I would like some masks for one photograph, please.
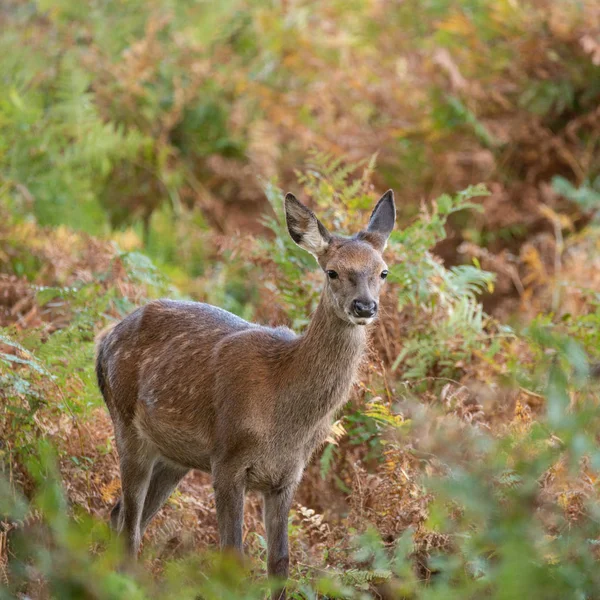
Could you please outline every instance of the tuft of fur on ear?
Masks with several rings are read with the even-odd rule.
[[[293,194],[288,193],[285,198],[285,209],[286,221],[289,233],[295,243],[312,254],[317,257],[321,256],[328,248],[331,240],[331,236],[327,230],[317,218],[313,211],[297,200]]]
[[[371,215],[367,229],[359,234],[360,239],[363,239],[368,242],[381,252],[385,249],[389,237],[395,225],[396,212],[393,191],[390,189],[384,194],[377,203]]]

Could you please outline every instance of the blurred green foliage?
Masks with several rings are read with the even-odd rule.
[[[376,516],[402,522],[402,532],[363,519],[326,549],[327,569],[298,564],[290,583],[290,595],[297,599],[338,598],[598,598],[598,472],[600,468],[597,385],[589,379],[588,356],[599,354],[599,296],[593,280],[579,287],[555,273],[551,284],[583,301],[563,306],[558,302],[524,326],[504,327],[484,311],[478,295],[494,292],[495,276],[473,263],[447,267],[432,251],[454,228],[481,244],[513,246],[543,226],[529,215],[532,206],[546,208],[557,232],[598,245],[599,169],[597,109],[600,81],[592,2],[445,0],[309,2],[127,0],[59,1],[6,0],[0,10],[0,275],[38,318],[32,326],[17,309],[0,335],[0,597],[103,598],[263,598],[264,546],[249,570],[207,552],[161,561],[156,576],[125,565],[118,539],[80,503],[72,502],[60,470],[73,463],[89,482],[100,457],[111,453],[109,438],[98,448],[85,447],[86,427],[101,404],[93,374],[94,334],[152,297],[193,296],[250,318],[305,328],[318,300],[322,280],[313,259],[289,240],[282,211],[283,189],[297,190],[333,231],[352,234],[373,204],[376,188],[395,187],[402,225],[390,239],[390,336],[379,330],[373,362],[360,386],[366,405],[351,406],[343,417],[347,444],[328,443],[320,457],[317,472],[351,504],[360,491],[346,471],[360,458],[384,484],[391,503]],[[482,386],[511,418],[477,421],[486,407],[461,405],[467,386]],[[411,485],[409,496],[422,497],[427,510],[409,526],[404,521],[405,486]],[[557,197],[577,216],[561,226]],[[307,535],[303,525],[290,521],[292,539]],[[522,301],[531,301],[536,280],[533,276]],[[559,237],[552,258],[562,258]],[[492,186],[470,185],[485,178]],[[421,469],[407,472],[407,460]],[[253,217],[264,213],[260,229]]]
[[[402,214],[413,214],[418,199],[461,189],[491,173],[506,195],[520,178],[537,185],[555,174],[580,184],[599,176],[593,113],[600,93],[600,76],[593,43],[593,2],[430,1],[329,3],[325,6],[306,0],[294,4],[241,0],[207,3],[161,0],[95,1],[88,5],[68,1],[7,0],[0,16],[0,74],[5,92],[0,99],[0,194],[24,199],[42,224],[66,224],[98,235],[139,222],[152,257],[157,242],[149,243],[153,214],[162,209],[161,221],[186,219],[186,208],[200,208],[212,224],[231,231],[232,212],[260,212],[265,202],[257,179],[278,176],[283,186],[293,182],[292,173],[311,146],[338,157],[379,155],[379,179],[403,191]],[[175,263],[185,258],[172,245],[166,254]],[[535,165],[538,159],[547,161],[542,172]]]

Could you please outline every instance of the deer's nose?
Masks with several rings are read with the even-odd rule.
[[[352,311],[356,317],[365,318],[370,318],[374,316],[377,311],[377,305],[376,301],[355,299],[352,303]]]

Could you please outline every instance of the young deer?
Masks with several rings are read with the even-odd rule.
[[[112,527],[125,534],[129,551],[136,556],[146,527],[187,472],[192,468],[212,473],[221,545],[241,553],[245,490],[262,492],[268,545],[268,575],[282,579],[288,578],[288,516],[294,492],[313,451],[326,440],[335,414],[347,400],[366,345],[366,326],[377,316],[379,292],[388,270],[381,256],[395,222],[394,198],[391,189],[377,203],[366,229],[349,238],[330,234],[310,210],[289,193],[284,200],[288,231],[295,243],[315,256],[326,277],[321,300],[305,333],[299,337],[286,327],[271,328],[253,324],[214,306],[196,302],[154,301],[132,313],[99,340],[96,366],[98,382],[113,421],[121,469],[122,495],[111,512]],[[285,589],[272,593],[274,598],[285,598]]]

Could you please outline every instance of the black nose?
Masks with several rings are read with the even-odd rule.
[[[377,302],[368,300],[367,301],[356,299],[352,303],[352,311],[356,317],[367,318],[371,318],[376,314],[377,310]]]

